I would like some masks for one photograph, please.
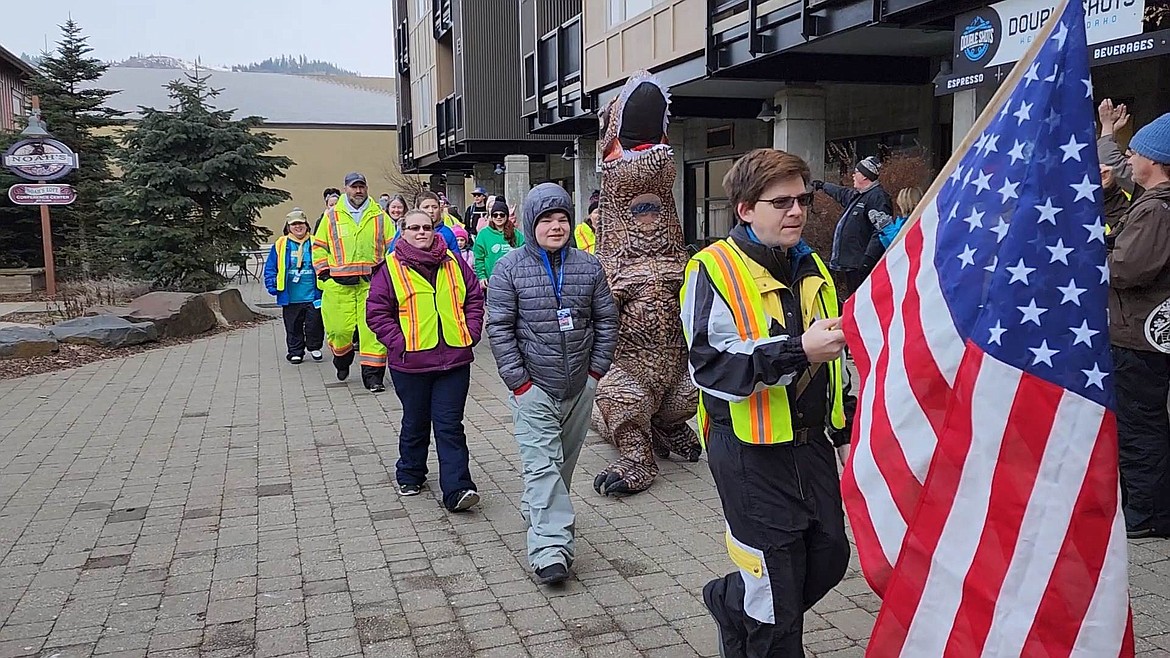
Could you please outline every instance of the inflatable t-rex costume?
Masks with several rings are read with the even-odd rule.
[[[671,451],[693,462],[702,454],[698,437],[686,422],[695,415],[698,395],[688,372],[687,351],[681,328],[679,293],[689,255],[672,193],[676,174],[673,151],[667,144],[669,93],[648,73],[640,72],[631,77],[619,94],[600,115],[601,188],[596,253],[604,268],[620,313],[619,338],[612,368],[598,386],[593,424],[602,436],[619,450],[620,458],[596,476],[593,488],[603,495],[638,493],[648,488],[659,471],[654,457],[666,458]]]

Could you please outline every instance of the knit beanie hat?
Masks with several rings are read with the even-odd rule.
[[[460,238],[461,237],[468,241],[470,235],[464,227],[459,225],[456,225],[451,229],[456,238]]]
[[[509,214],[509,207],[505,200],[501,197],[497,197],[490,210],[491,213],[504,213],[505,215]]]
[[[869,156],[859,162],[856,166],[856,170],[871,181],[877,181],[880,177],[881,163],[875,156]]]
[[[1159,117],[1139,130],[1130,141],[1129,148],[1135,152],[1159,164],[1170,164],[1170,112]]]

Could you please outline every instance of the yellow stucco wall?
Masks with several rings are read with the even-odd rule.
[[[286,190],[293,196],[291,201],[264,210],[260,222],[279,236],[286,215],[295,207],[301,207],[314,221],[323,210],[322,191],[327,187],[343,187],[344,176],[351,171],[359,171],[367,176],[371,197],[385,192],[394,193],[389,178],[397,172],[398,150],[396,129],[355,129],[279,128],[265,127],[266,130],[285,140],[274,148],[273,153],[290,157],[296,164],[287,171],[285,177],[272,182],[271,186]]]
[[[296,164],[287,170],[284,177],[270,182],[268,186],[285,190],[292,195],[291,201],[262,210],[260,223],[273,231],[274,237],[280,235],[286,215],[295,207],[302,207],[314,222],[323,210],[322,191],[327,187],[343,187],[344,176],[351,171],[358,171],[366,175],[372,196],[376,199],[382,192],[394,193],[389,176],[397,175],[399,156],[396,130],[389,128],[376,129],[368,128],[343,129],[310,127],[300,128],[277,128],[266,126],[265,130],[285,140],[274,148],[273,153],[290,157]],[[98,132],[117,135],[124,128],[109,128]],[[119,171],[114,167],[114,174],[119,175]]]

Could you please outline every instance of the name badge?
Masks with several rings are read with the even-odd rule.
[[[559,330],[563,332],[572,330],[574,327],[570,309],[558,309],[557,316]]]

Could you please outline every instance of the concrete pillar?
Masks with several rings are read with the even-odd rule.
[[[826,108],[825,89],[814,86],[795,86],[784,88],[775,94],[773,101],[776,107],[776,118],[773,123],[773,147],[799,156],[809,164],[814,179],[823,179],[825,170],[826,128]]]
[[[458,172],[452,172],[447,175],[447,182],[445,190],[449,203],[462,215],[468,204],[468,202],[465,197],[465,190],[464,175]]]
[[[504,194],[509,204],[519,206],[528,192],[531,188],[530,182],[529,159],[527,155],[507,155],[504,159],[505,172],[504,177]]]
[[[962,142],[964,137],[974,125],[979,116],[989,103],[996,90],[994,87],[977,87],[958,92],[953,95],[954,109],[953,107],[952,149],[957,148]]]
[[[498,176],[494,173],[495,163],[477,163],[473,165],[473,171],[474,185],[471,187],[480,186],[485,188],[489,195],[498,194],[503,192],[504,188],[502,176]]]
[[[589,198],[593,190],[600,189],[600,174],[597,170],[596,140],[582,137],[575,140],[576,155],[573,161],[575,198],[575,221],[581,221],[586,215],[588,210]]]

